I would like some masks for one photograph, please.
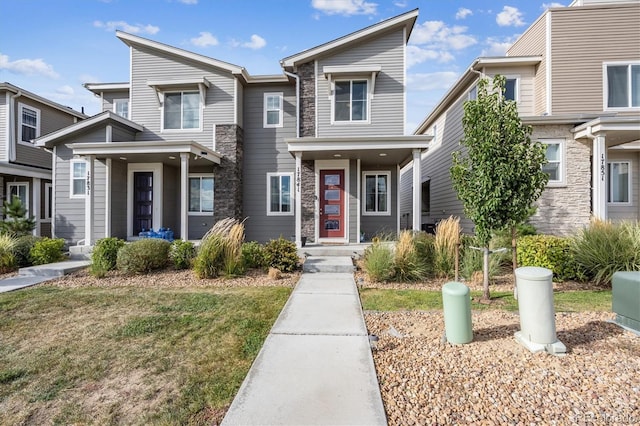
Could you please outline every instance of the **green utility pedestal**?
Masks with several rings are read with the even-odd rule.
[[[640,271],[623,271],[614,273],[612,280],[612,305],[613,311],[616,315],[615,322],[624,327],[631,329],[640,335]]]
[[[471,342],[473,339],[470,291],[466,285],[458,282],[448,282],[443,286],[442,291],[446,340],[450,343],[455,344],[463,344]]]

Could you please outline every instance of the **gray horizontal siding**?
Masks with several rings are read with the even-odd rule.
[[[56,147],[56,168],[55,172],[56,180],[54,201],[55,199],[55,236],[58,238],[64,238],[68,244],[75,245],[79,240],[84,239],[85,230],[84,228],[85,222],[85,199],[70,198],[70,161],[73,156],[71,150],[63,144]]]
[[[319,60],[318,65],[317,85],[318,89],[317,99],[318,137],[340,136],[361,136],[400,135],[404,134],[404,80],[405,76],[404,63],[404,41],[403,30],[384,34],[377,38],[367,41],[356,47]],[[351,123],[347,124],[331,124],[331,106],[329,81],[322,75],[323,67],[337,65],[380,65],[382,69],[376,78],[375,90],[370,109],[370,124]]]
[[[284,139],[296,136],[296,128],[295,86],[291,85],[256,86],[252,85],[245,88],[244,93],[244,138],[243,185],[244,214],[247,219],[245,223],[247,240],[253,240],[264,242],[281,235],[288,239],[293,234],[295,221],[294,216],[267,216],[267,173],[278,172],[286,172],[295,173],[295,160],[288,150]],[[263,101],[265,92],[283,92],[284,101],[283,128],[263,128]]]
[[[0,92],[0,161],[8,161],[8,154],[6,149],[7,145],[9,128],[8,117],[8,107],[7,100],[8,96],[7,92]]]
[[[127,237],[127,195],[128,191],[127,180],[127,166],[124,161],[116,160],[112,160],[111,165],[111,234],[112,236],[124,239]]]
[[[413,195],[413,166],[409,166],[401,170],[400,177],[400,215],[401,219],[400,224],[400,229],[412,229]]]
[[[119,99],[129,99],[129,90],[122,90],[124,91],[104,92],[102,95],[102,111],[110,111],[115,112],[114,107],[114,100]]]

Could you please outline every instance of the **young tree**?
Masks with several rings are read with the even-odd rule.
[[[4,219],[0,224],[0,232],[13,235],[17,237],[30,234],[35,227],[35,221],[33,217],[28,217],[26,207],[23,206],[19,197],[14,196],[10,202],[9,201],[5,202],[2,208],[2,211]]]
[[[460,151],[453,152],[453,164],[450,171],[454,188],[463,204],[465,213],[475,224],[475,232],[484,250],[484,284],[483,298],[490,299],[488,270],[489,244],[493,231],[509,227],[513,228],[524,221],[529,217],[533,203],[539,198],[548,180],[548,175],[541,170],[546,161],[545,148],[543,144],[530,141],[531,127],[523,125],[518,114],[516,102],[505,100],[504,95],[506,80],[504,76],[494,76],[492,85],[486,78],[478,82],[477,99],[465,102],[463,119],[464,137],[460,142],[467,150],[465,157]]]

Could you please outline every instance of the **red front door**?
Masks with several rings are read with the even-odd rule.
[[[345,238],[345,214],[344,203],[345,199],[344,190],[345,186],[344,181],[344,170],[320,170],[320,194],[319,198],[320,202],[320,225],[319,238]]]

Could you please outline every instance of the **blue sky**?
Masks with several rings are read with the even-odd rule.
[[[421,10],[408,46],[407,97],[407,131],[411,133],[476,57],[502,55],[510,44],[549,7],[568,5],[570,0],[552,3],[539,0],[470,0],[462,1],[438,0],[0,0],[0,14],[3,18],[0,42],[0,79],[78,110],[83,107],[89,116],[99,112],[99,101],[81,85],[86,82],[125,82],[129,80],[129,52],[127,46],[114,36],[117,29],[245,67],[253,75],[281,73],[280,59],[342,36],[385,19],[416,8]]]

